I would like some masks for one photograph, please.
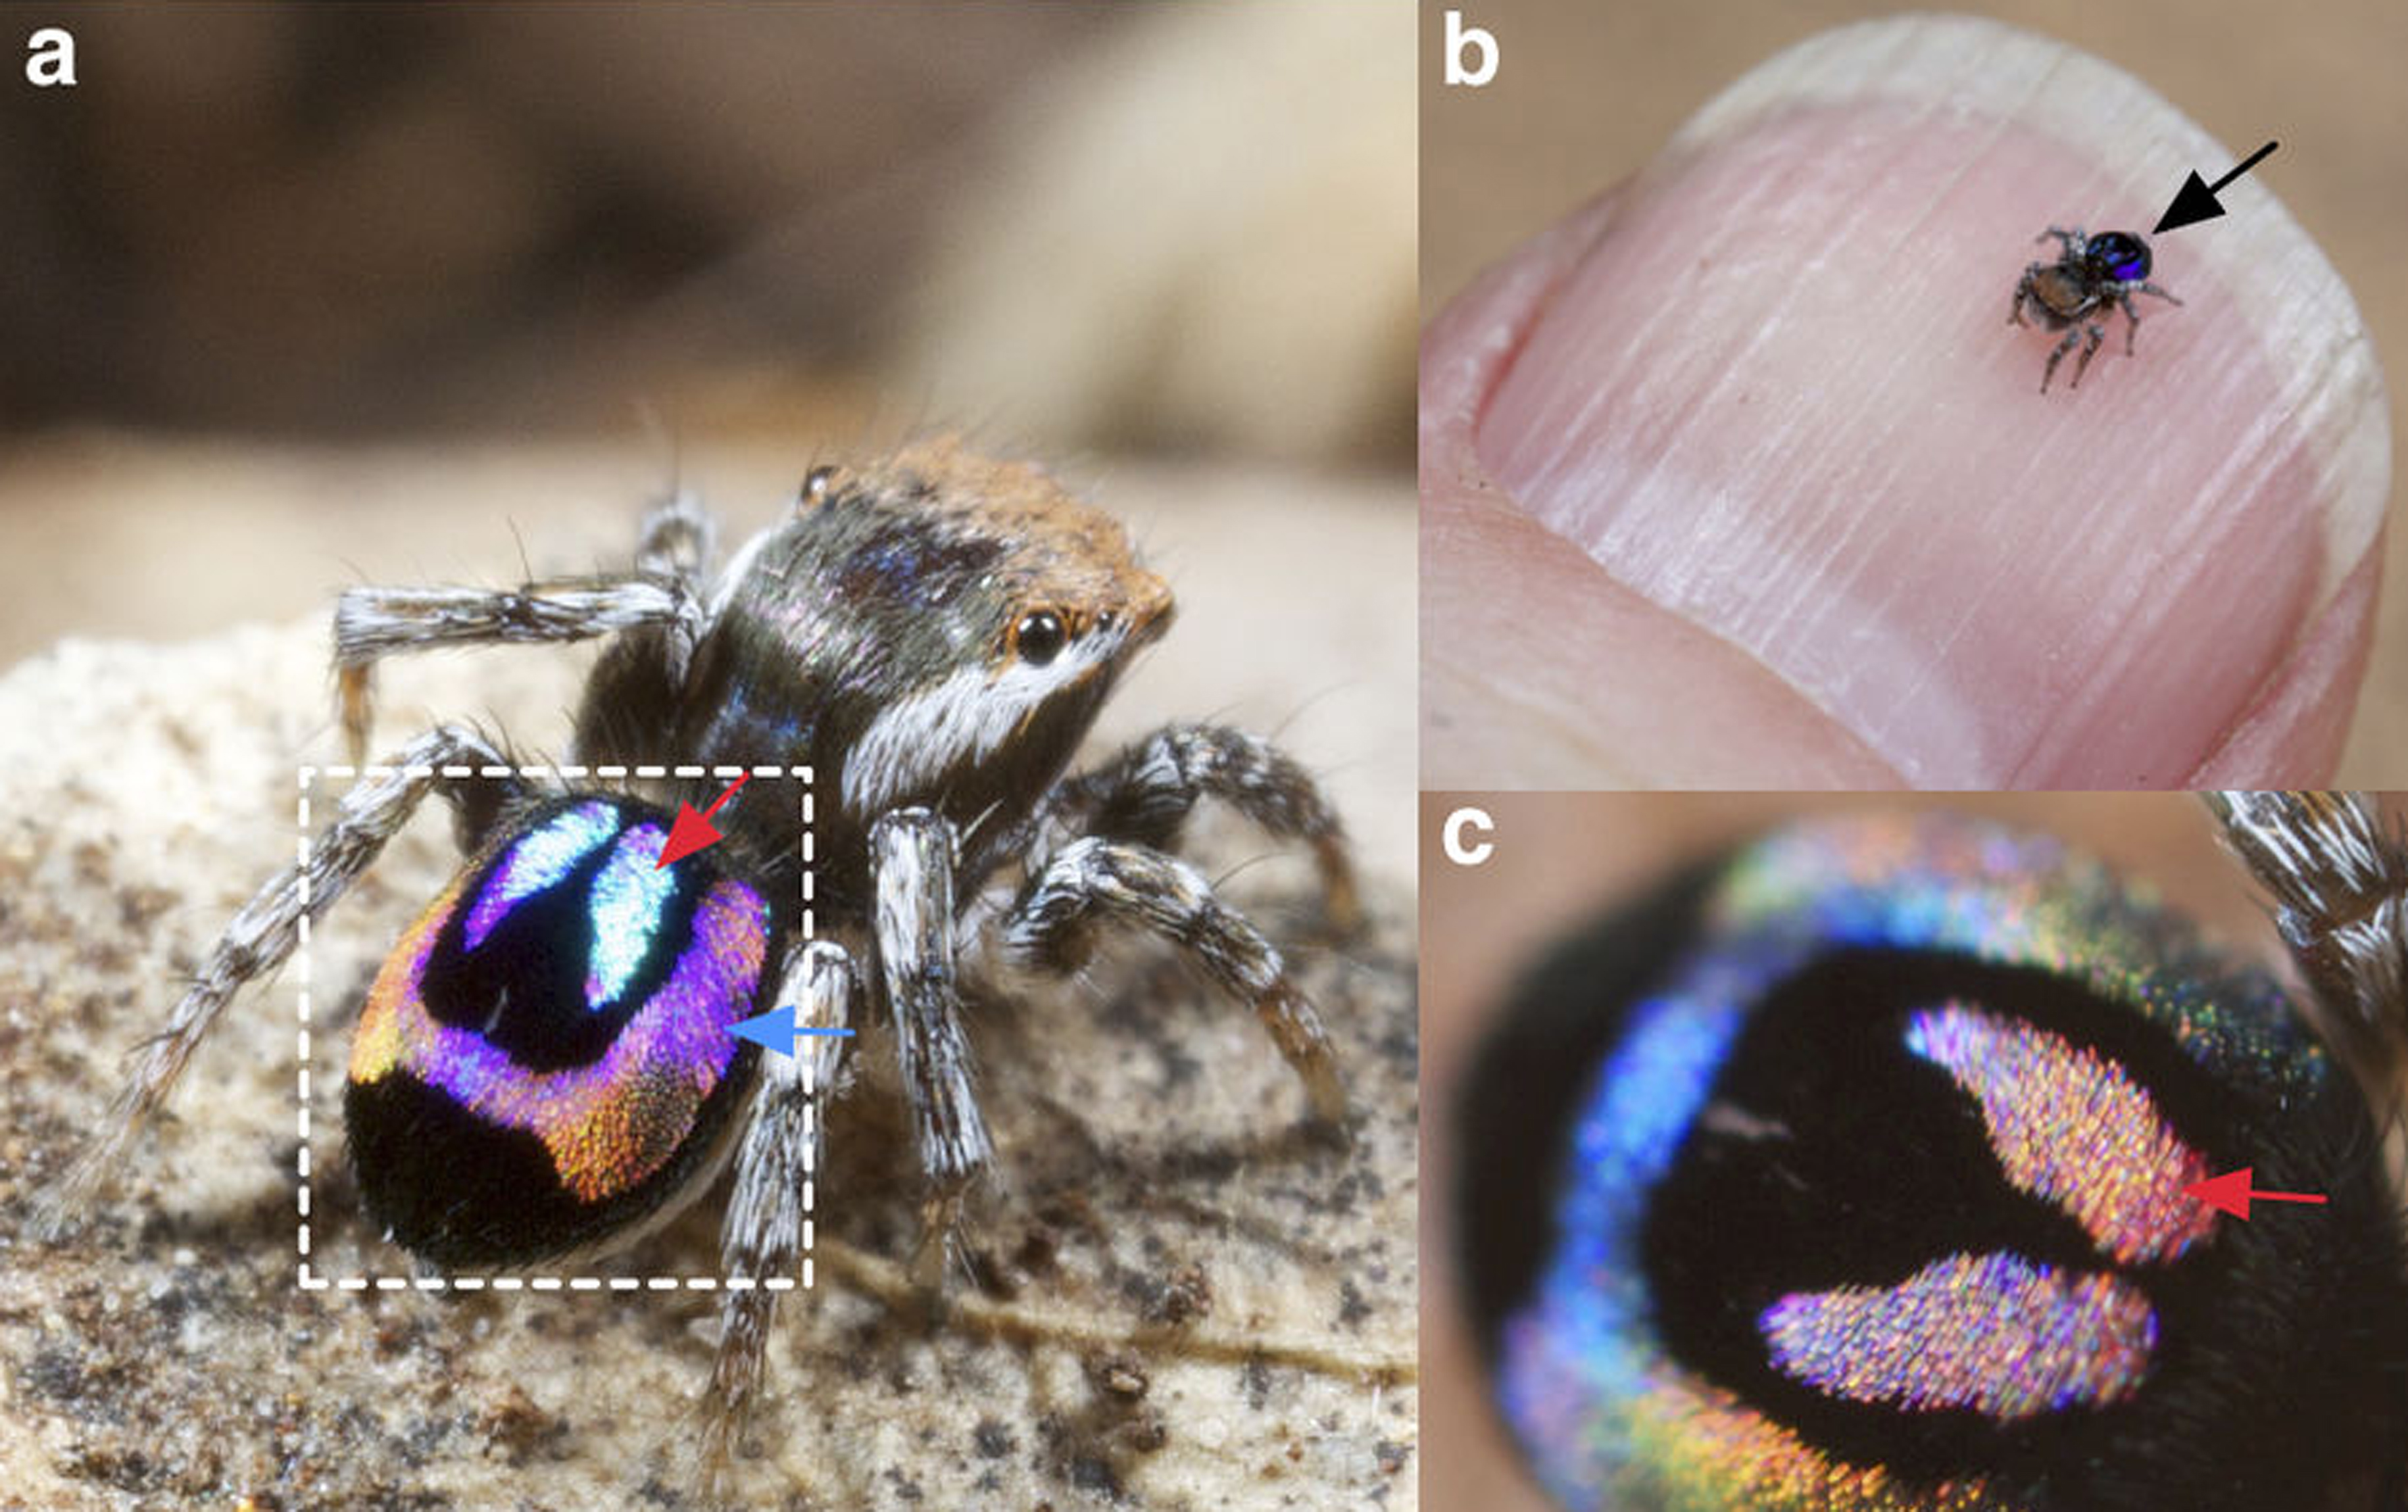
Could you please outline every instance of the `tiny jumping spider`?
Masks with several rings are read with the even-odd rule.
[[[2061,254],[2054,264],[2030,263],[2018,282],[2011,308],[2010,323],[2021,325],[2027,302],[2038,311],[2048,330],[2068,330],[2048,359],[2040,391],[2044,393],[2061,358],[2086,333],[2087,336],[2071,387],[2076,387],[2105,334],[2101,325],[2083,317],[2105,305],[2120,305],[2128,319],[2128,355],[2131,354],[2139,318],[2130,298],[2134,292],[2152,294],[2178,306],[2184,302],[2147,280],[2153,257],[2148,244],[2136,234],[2114,231],[2089,236],[2079,226],[2071,231],[2051,227],[2034,240],[2057,236],[2061,242]]]
[[[280,870],[238,912],[115,1104],[98,1140],[46,1201],[48,1228],[71,1218],[178,1077],[236,991],[285,962],[308,919],[329,912],[431,791],[452,804],[465,864],[388,957],[360,1012],[345,1082],[345,1121],[363,1199],[381,1232],[427,1263],[509,1269],[619,1248],[704,1191],[732,1152],[736,1172],[720,1243],[724,1277],[766,1278],[792,1271],[837,1040],[787,1058],[731,1036],[729,1025],[785,1004],[803,1026],[843,1027],[860,1003],[891,1024],[925,1182],[919,1274],[935,1283],[968,1187],[993,1155],[960,1016],[964,991],[1077,970],[1099,925],[1153,931],[1258,1015],[1324,1121],[1343,1124],[1346,1098],[1321,1022],[1266,939],[1168,849],[1203,796],[1314,850],[1333,922],[1351,921],[1354,897],[1339,820],[1303,769],[1260,739],[1217,725],[1169,725],[1083,776],[1063,774],[1119,674],[1171,620],[1168,587],[1136,563],[1123,529],[1031,467],[983,461],[938,441],[869,470],[813,470],[792,513],[715,568],[711,521],[682,495],[648,515],[631,573],[529,583],[516,590],[361,587],[343,592],[335,614],[335,663],[354,758],[368,736],[371,668],[383,656],[456,646],[610,637],[586,682],[572,735],[576,762],[814,768],[815,938],[800,930],[801,804],[777,781],[741,786],[720,819],[727,842],[658,868],[673,806],[716,793],[718,777],[629,792],[519,774],[497,743],[460,724],[432,728],[357,781],[299,865]],[[715,1476],[759,1387],[774,1291],[724,1289],[723,1332],[705,1402],[705,1463]],[[445,766],[498,774],[440,783]]]

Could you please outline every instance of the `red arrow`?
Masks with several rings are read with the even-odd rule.
[[[2243,1167],[2229,1173],[2185,1186],[2185,1192],[2229,1215],[2247,1221],[2251,1201],[2256,1200],[2324,1205],[2329,1199],[2321,1194],[2255,1191],[2250,1189],[2253,1167]]]
[[[710,818],[751,778],[751,772],[740,776],[704,810],[697,812],[688,804],[681,804],[656,865],[656,871],[723,839],[721,832],[710,822]]]

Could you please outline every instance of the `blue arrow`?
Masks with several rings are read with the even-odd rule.
[[[801,1035],[849,1036],[854,1033],[849,1028],[797,1027],[796,1007],[784,1006],[766,1013],[730,1025],[730,1032],[738,1038],[750,1041],[777,1053],[791,1056],[795,1054],[797,1037]]]

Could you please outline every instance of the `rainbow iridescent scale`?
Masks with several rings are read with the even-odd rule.
[[[756,1009],[774,924],[764,898],[700,856],[658,869],[667,817],[633,799],[585,799],[539,808],[464,869],[404,935],[373,983],[354,1034],[346,1094],[346,1120],[366,1200],[383,1226],[408,1248],[446,1264],[504,1263],[570,1249],[639,1217],[709,1158],[747,1086],[755,1051],[729,1031]]]
[[[1803,1512],[2262,1506],[2272,1484],[2223,1469],[2266,1411],[2227,1383],[2231,1360],[2263,1361],[2269,1393],[2370,1389],[2400,1362],[2328,1353],[2314,1339],[2348,1336],[2362,1290],[2387,1319],[2401,1312],[2397,1249],[2365,1105],[2268,975],[2213,955],[2183,926],[2045,840],[1959,820],[1830,822],[1780,833],[1569,945],[1528,980],[1473,1076],[1465,1106],[1464,1265],[1501,1409],[1539,1479],[1570,1509]],[[2253,1161],[2335,1196],[2318,1228],[2221,1225],[2183,1186]],[[2309,1302],[2225,1307],[2272,1266],[2297,1269]]]

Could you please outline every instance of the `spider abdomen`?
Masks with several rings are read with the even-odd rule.
[[[1463,1227],[1470,1304],[1495,1368],[1498,1403],[1537,1474],[1565,1508],[1816,1508],[1828,1512],[2225,1512],[2399,1505],[2400,1362],[2408,1317],[2394,1204],[2365,1099],[2271,976],[2208,948],[2172,916],[2044,840],[1942,816],[1801,826],[1770,837],[1574,940],[1528,980],[1468,1085]],[[2208,1174],[2249,1165],[2270,1189],[2317,1192],[2315,1218],[2222,1219],[2191,1191]]]
[[[444,1265],[510,1265],[594,1247],[690,1192],[709,1170],[750,1084],[756,1050],[729,1034],[732,1023],[754,1014],[775,925],[762,895],[697,855],[657,868],[669,817],[637,800],[592,795],[537,807],[467,864],[403,936],[371,987],[353,1040],[344,1103],[350,1143],[364,1198],[381,1227],[411,1252]]]

